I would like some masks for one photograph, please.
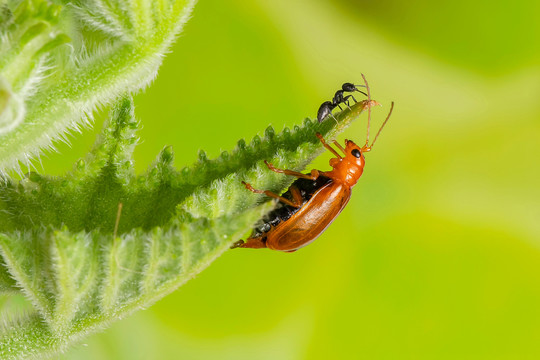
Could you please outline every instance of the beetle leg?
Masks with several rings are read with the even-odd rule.
[[[302,205],[303,201],[302,195],[300,191],[297,186],[292,185],[289,189],[293,198],[295,205],[298,205],[295,207],[299,207]]]
[[[238,248],[245,244],[244,240],[239,240],[235,242],[230,246],[230,249]]]
[[[341,144],[340,144],[335,140],[334,139],[333,144],[337,147],[346,155],[345,149],[343,148]]]
[[[256,249],[261,248],[266,248],[266,242],[262,240],[264,239],[262,238],[249,238],[244,243],[244,240],[240,240],[236,242],[231,245],[230,249],[239,248],[252,248]]]
[[[270,170],[275,172],[278,173],[282,173],[286,175],[294,176],[298,178],[302,178],[312,180],[316,180],[319,176],[319,171],[314,169],[312,170],[310,175],[309,175],[294,171],[285,169],[281,169],[275,168],[272,164],[265,160],[264,162]]]
[[[293,207],[297,208],[302,204],[298,205],[291,201],[268,190],[262,190],[254,189],[250,184],[243,181],[242,182],[243,183],[247,190],[260,194],[264,194],[269,197],[275,198],[284,203]]]
[[[334,155],[340,159],[343,157],[333,148],[328,144],[326,142],[320,133],[317,132],[316,135],[326,149],[333,153]]]

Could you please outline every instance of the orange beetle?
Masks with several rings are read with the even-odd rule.
[[[345,147],[341,146],[337,141],[333,141],[334,145],[345,154],[341,156],[319,133],[315,134],[325,147],[337,157],[330,159],[331,171],[324,172],[314,169],[309,174],[305,174],[290,170],[277,169],[271,163],[264,161],[270,170],[298,178],[281,197],[273,192],[254,189],[250,184],[243,182],[247,189],[255,193],[261,193],[280,200],[278,206],[264,217],[262,222],[256,226],[251,235],[245,242],[241,240],[233,244],[232,248],[240,247],[245,248],[266,248],[288,252],[293,252],[311,243],[328,227],[344,208],[350,199],[352,187],[356,184],[363,172],[365,163],[364,153],[369,152],[372,148],[381,131],[389,119],[394,105],[393,101],[389,114],[372,142],[368,147],[371,106],[378,103],[371,101],[369,90],[366,80],[368,95],[367,105],[368,109],[368,126],[366,144],[361,147],[349,140],[345,140]]]

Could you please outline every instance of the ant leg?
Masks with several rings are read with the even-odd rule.
[[[343,110],[343,108],[338,104],[336,104],[339,108],[342,112]]]
[[[338,121],[332,113],[330,113],[330,116],[333,118],[337,125],[339,125],[339,122]]]
[[[349,95],[345,97],[344,97],[343,101],[348,108],[350,110],[351,110],[351,106],[350,108],[348,98],[352,96],[353,95]]]
[[[352,98],[355,102],[356,104],[358,102],[353,95],[349,95],[351,98],[352,96]]]
[[[333,153],[336,157],[341,159],[342,157],[337,151],[328,144],[326,142],[320,133],[317,132],[316,135],[326,149]]]
[[[308,175],[298,172],[290,170],[282,169],[275,168],[273,165],[265,160],[264,162],[270,170],[275,172],[278,173],[282,173],[286,175],[294,176],[298,178],[302,178],[312,180],[316,180],[319,176],[319,171],[315,169],[312,170],[310,175]]]
[[[272,192],[268,190],[258,190],[253,188],[250,184],[243,181],[242,180],[242,184],[246,187],[246,189],[252,192],[260,194],[264,194],[269,197],[277,199],[282,202],[293,207],[297,208],[302,204],[297,204],[287,199]]]

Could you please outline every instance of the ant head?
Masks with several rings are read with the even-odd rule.
[[[342,85],[342,89],[343,91],[352,92],[356,91],[360,92],[361,91],[357,89],[357,86],[360,87],[365,87],[365,85],[359,85],[355,85],[351,83],[345,83]]]

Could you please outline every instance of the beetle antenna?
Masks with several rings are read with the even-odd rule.
[[[369,147],[369,150],[371,150],[374,144],[382,130],[388,121],[392,113],[394,106],[394,102],[392,101],[390,110],[385,120],[381,126],[375,137],[373,141]]]
[[[364,81],[367,93],[368,109],[368,115],[367,130],[365,147],[367,147],[369,143],[370,124],[371,118],[371,100],[370,89],[366,78],[364,74],[361,74],[362,77]]]

